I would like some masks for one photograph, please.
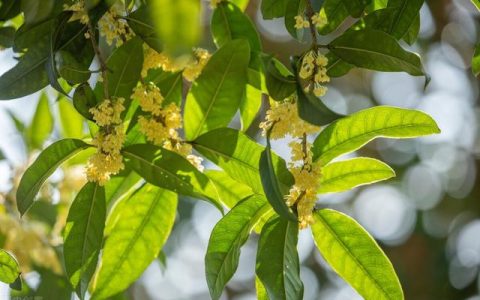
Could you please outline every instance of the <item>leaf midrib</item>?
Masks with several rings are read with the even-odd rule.
[[[114,90],[114,92],[112,96],[116,96],[119,88],[120,88],[122,80],[122,79],[131,60],[135,53],[134,48],[135,50],[138,46],[134,47],[131,52],[129,52],[128,58],[125,64],[123,64],[123,67],[120,74],[119,80],[118,80]],[[141,43],[138,44],[141,46]]]
[[[385,173],[392,174],[392,172],[388,170],[380,169],[368,169],[370,170],[353,171],[355,172],[346,173],[336,176],[332,177],[329,179],[321,182],[322,185],[327,185],[332,183],[330,182],[338,181],[351,176],[356,176],[369,173]]]

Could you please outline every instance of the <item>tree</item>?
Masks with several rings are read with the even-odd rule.
[[[377,137],[410,138],[439,133],[439,128],[431,117],[420,111],[384,106],[374,107],[346,116],[334,112],[322,102],[330,78],[343,76],[355,67],[386,72],[403,72],[428,79],[418,55],[404,49],[400,43],[414,43],[419,30],[419,10],[424,0],[359,1],[262,0],[261,9],[264,19],[284,18],[287,31],[306,48],[300,55],[292,54],[290,66],[286,66],[271,53],[263,53],[261,40],[253,23],[243,11],[249,1],[212,1],[211,35],[217,48],[213,53],[197,47],[200,40],[200,2],[195,0],[101,1],[25,1],[3,0],[0,9],[4,47],[12,47],[19,59],[15,67],[0,76],[0,99],[7,100],[29,95],[49,85],[57,90],[65,108],[59,115],[65,132],[72,131],[73,117],[89,125],[89,136],[84,136],[81,129],[47,146],[23,174],[16,192],[16,207],[27,218],[45,181],[59,166],[86,152],[85,173],[88,181],[77,192],[68,212],[63,237],[64,275],[81,300],[90,292],[92,299],[106,299],[126,290],[159,254],[173,227],[179,195],[187,196],[208,202],[226,214],[213,229],[205,259],[207,281],[212,299],[218,299],[237,268],[241,248],[251,234],[259,233],[256,267],[258,297],[265,299],[303,299],[303,284],[300,279],[297,246],[299,230],[311,226],[316,246],[329,265],[366,299],[403,299],[402,289],[391,263],[372,237],[354,220],[341,212],[315,205],[319,194],[338,192],[391,178],[396,174],[388,165],[375,159],[363,157],[334,161],[338,156],[355,151]],[[31,148],[42,148],[54,122],[46,100],[41,100],[27,136]],[[19,287],[20,270],[12,255],[3,250],[0,262],[1,280]],[[269,109],[260,127],[266,139],[265,147],[246,134],[261,110],[263,97],[268,99]],[[270,140],[291,137],[291,159],[288,163],[271,150]],[[318,36],[334,32],[338,35],[328,44],[320,44]],[[236,130],[228,125],[238,111],[243,126]],[[217,165],[222,171],[206,170],[202,165],[203,157]]]

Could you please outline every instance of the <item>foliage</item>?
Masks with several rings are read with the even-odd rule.
[[[376,137],[411,138],[439,133],[439,128],[431,117],[420,111],[386,106],[374,107],[345,116],[332,111],[322,100],[331,77],[339,77],[356,68],[387,72],[405,72],[411,75],[428,77],[418,55],[403,48],[401,41],[413,44],[418,32],[419,10],[424,0],[390,0],[386,6],[369,0],[303,0],[261,1],[261,11],[265,19],[284,18],[287,31],[303,46],[304,52],[291,56],[291,66],[286,66],[271,53],[264,53],[260,36],[250,18],[243,12],[249,1],[212,0],[211,34],[216,47],[211,53],[199,47],[201,10],[198,0],[108,1],[71,0],[28,1],[2,0],[0,18],[4,20],[0,42],[18,55],[18,63],[0,77],[0,99],[7,100],[29,95],[49,85],[59,92],[59,121],[51,112],[47,94],[42,93],[32,123],[27,127],[14,118],[19,132],[26,128],[25,142],[29,150],[44,149],[22,174],[14,203],[24,219],[33,220],[41,199],[35,200],[49,182],[48,177],[59,167],[66,172],[74,166],[85,165],[88,183],[83,178],[64,195],[63,223],[54,220],[62,219],[56,210],[51,234],[64,231],[62,249],[66,272],[50,266],[55,273],[42,278],[54,278],[69,293],[73,291],[81,298],[107,299],[127,289],[160,254],[174,225],[179,195],[203,200],[226,213],[213,229],[205,258],[207,282],[213,299],[218,299],[237,269],[241,248],[251,234],[259,233],[255,272],[259,299],[302,299],[304,286],[301,280],[297,247],[299,230],[311,226],[314,240],[320,252],[333,269],[366,299],[403,299],[402,288],[389,260],[371,236],[356,222],[345,214],[316,205],[319,194],[338,192],[391,178],[396,175],[389,166],[375,159],[360,157],[334,162],[340,156],[357,150]],[[28,271],[30,266],[17,264],[10,253],[2,250],[0,254],[0,280],[18,286],[21,268]],[[246,133],[256,131],[252,125],[262,109],[262,98],[268,98],[268,112],[260,126],[266,139],[266,148]],[[291,160],[286,161],[274,152],[270,140],[291,136]],[[61,123],[61,139],[45,147],[56,122]],[[319,37],[334,32],[338,35],[328,44],[318,43]],[[204,157],[221,169],[207,169],[201,164]],[[230,125],[238,112],[242,123],[242,129]],[[355,20],[349,28],[338,30],[347,18]],[[17,212],[10,206],[7,213],[13,217]],[[14,27],[17,15],[24,20]],[[84,124],[88,124],[89,132],[84,132]]]

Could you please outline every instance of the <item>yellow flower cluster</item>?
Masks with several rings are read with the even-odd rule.
[[[173,59],[163,52],[159,53],[149,47],[145,53],[141,76],[146,77],[150,69],[162,68],[164,71],[171,72],[176,72],[183,69],[183,77],[190,82],[194,81],[201,73],[201,72],[211,56],[207,50],[199,48],[193,49],[193,57],[186,59]]]
[[[327,24],[327,20],[326,18],[323,14],[321,15],[317,13],[315,13],[312,17],[311,19],[313,24],[314,24],[319,27],[321,27]]]
[[[71,5],[65,4],[63,6],[63,10],[66,11],[70,11],[73,13],[70,19],[69,20],[70,22],[78,20],[83,24],[88,24],[89,20],[89,18],[87,12],[85,8],[85,4],[84,0],[79,0],[77,1]]]
[[[98,107],[90,109],[96,123],[101,127],[94,139],[93,143],[97,148],[97,152],[91,156],[87,164],[86,170],[87,180],[96,182],[100,185],[104,185],[110,178],[111,174],[116,174],[124,168],[121,152],[122,145],[125,139],[125,135],[122,123],[121,114],[125,109],[123,105],[124,98],[118,98],[114,100],[105,99]]]
[[[311,50],[305,54],[303,58],[299,74],[301,78],[306,80],[313,81],[313,92],[315,96],[320,97],[326,94],[328,88],[321,84],[331,81],[327,74],[327,70],[326,67],[328,63],[328,59],[324,55],[319,52],[315,52],[314,50]],[[312,85],[310,82],[305,88],[305,92],[309,93],[312,89]]]
[[[304,133],[309,134],[319,132],[319,127],[313,125],[305,121],[298,117],[298,110],[296,102],[296,96],[292,96],[292,97],[282,102],[274,102],[271,107],[267,112],[265,121],[260,123],[260,127],[263,131],[263,135],[266,135],[267,131],[271,129],[270,138],[275,139],[283,138],[287,135],[294,137],[301,137]]]
[[[295,15],[295,22],[296,22],[294,26],[296,29],[300,29],[307,28],[310,26],[310,22],[305,18],[301,15],[297,15],[296,17]]]
[[[133,37],[133,31],[129,28],[128,24],[125,20],[121,18],[120,11],[121,13],[121,9],[118,5],[113,5],[102,17],[98,22],[99,31],[101,36],[104,36],[108,45],[112,45],[115,41],[115,46],[118,47],[122,45],[124,41],[126,41]]]
[[[202,160],[201,158],[191,154],[192,150],[191,145],[181,142],[178,131],[182,126],[182,119],[179,107],[173,103],[163,106],[163,97],[158,87],[151,83],[147,85],[143,84],[136,87],[133,92],[132,98],[138,101],[140,106],[143,111],[150,114],[147,116],[140,116],[138,122],[141,132],[145,135],[146,139],[156,145],[161,146],[168,150],[176,152],[185,157],[199,170],[203,172]]]

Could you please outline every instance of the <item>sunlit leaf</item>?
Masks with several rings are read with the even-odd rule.
[[[377,137],[396,138],[410,138],[439,133],[440,130],[434,120],[428,115],[420,111],[393,107],[385,106],[380,106],[363,110],[355,113],[349,116],[338,120],[325,128],[319,135],[314,142],[312,150],[314,156],[314,160],[320,160],[321,164],[325,165],[333,159],[343,154],[357,150],[368,142]]]
[[[37,158],[25,172],[22,177],[19,184],[16,195],[17,207],[22,216],[32,204],[40,188],[49,176],[59,167],[61,163],[68,159],[80,151],[91,146],[80,140],[72,139],[64,139],[54,143],[41,152]]]
[[[207,170],[203,173],[208,176],[215,187],[219,195],[220,200],[223,204],[229,208],[233,207],[241,200],[253,194],[252,189],[248,186],[231,178],[227,173],[223,171],[213,170]]]
[[[323,257],[334,270],[362,296],[366,299],[404,299],[402,288],[391,263],[372,237],[357,222],[346,215],[330,209],[322,209],[314,214],[315,223],[312,226],[312,233],[317,247]]]
[[[172,192],[147,184],[126,200],[125,204],[119,207],[122,211],[117,214],[118,220],[108,220],[116,223],[106,240],[103,250],[101,262],[93,283],[92,299],[106,299],[125,289],[141,275],[151,262],[155,260],[170,234],[175,219],[177,203],[177,195]]]
[[[62,137],[67,138],[82,138],[84,134],[83,132],[84,124],[83,116],[79,114],[68,99],[62,96],[57,102],[58,106],[59,116],[61,125],[61,129]]]
[[[269,205],[263,196],[252,196],[240,202],[216,224],[211,234],[205,259],[205,265],[207,281],[212,299],[219,299],[225,286],[234,274],[238,266],[240,254],[240,249],[247,240],[249,235],[259,218],[269,210]]]
[[[298,224],[281,218],[276,217],[272,219],[263,227],[258,244],[256,263],[256,274],[263,284],[270,299],[282,299],[299,300],[303,299],[303,284],[300,278],[300,265],[297,251],[298,235]]]
[[[395,176],[395,172],[389,166],[382,162],[375,159],[359,157],[348,160],[331,163],[322,168],[322,174],[320,184],[319,193],[328,193],[345,191],[359,186],[373,183],[391,178]]]
[[[5,283],[10,284],[14,283],[20,275],[20,271],[19,266],[16,260],[13,255],[6,251],[2,249],[0,249],[0,281]]]
[[[178,72],[172,73],[163,71],[160,69],[156,69],[154,70],[150,70],[146,79],[146,80],[154,83],[160,90],[164,99],[161,105],[167,105],[171,103],[175,103],[180,107],[182,99],[183,81],[182,72]]]
[[[257,300],[269,300],[269,298],[267,294],[267,292],[264,286],[258,277],[259,276],[255,276],[255,285]]]
[[[471,0],[471,1],[478,10],[480,11],[480,0]]]
[[[50,106],[48,96],[44,93],[42,93],[38,102],[36,110],[31,123],[28,128],[27,136],[28,136],[29,145],[33,148],[41,148],[46,139],[49,137],[53,129],[53,116],[50,110]]]
[[[480,73],[480,44],[475,47],[475,52],[472,61],[472,71],[475,76],[478,76]]]
[[[163,49],[163,45],[155,30],[155,24],[152,18],[151,9],[153,8],[149,5],[145,5],[138,8],[138,9],[128,15],[125,19],[127,20],[130,27],[135,33],[136,35],[140,36],[145,43],[153,49],[160,53]]]
[[[258,114],[262,104],[262,98],[263,96],[262,91],[256,88],[249,84],[246,87],[245,95],[241,102],[240,107],[241,122],[242,127],[242,131],[247,131],[255,120]]]
[[[103,233],[105,225],[106,213],[105,193],[104,188],[95,183],[87,183],[79,192],[71,205],[65,227],[64,236],[64,250],[65,268],[71,284],[79,297],[83,300],[91,279],[95,271],[103,239]]]

